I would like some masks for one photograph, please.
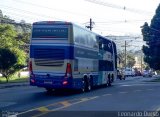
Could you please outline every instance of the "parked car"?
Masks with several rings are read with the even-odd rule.
[[[123,70],[124,74],[126,77],[131,76],[133,76],[131,77],[135,76],[135,71],[131,68],[127,68]]]
[[[135,71],[135,76],[142,76],[142,75],[141,71]]]
[[[144,78],[145,77],[152,77],[152,72],[148,71],[149,70],[144,70],[142,74]]]

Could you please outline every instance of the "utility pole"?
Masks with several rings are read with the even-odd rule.
[[[126,68],[126,60],[127,62],[126,58],[127,60],[126,53],[126,47],[127,45],[125,40],[125,70]]]
[[[142,66],[143,68],[142,62],[143,56],[142,58],[143,54],[141,49],[141,74],[143,69]]]
[[[90,29],[91,32],[93,27],[94,21],[93,23],[91,17],[90,19],[89,26],[85,26]]]
[[[93,29],[92,24],[92,19],[90,17],[90,27],[89,25],[90,31],[92,31],[92,27]]]

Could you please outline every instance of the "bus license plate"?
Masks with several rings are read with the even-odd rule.
[[[44,81],[44,84],[52,84],[52,81]]]

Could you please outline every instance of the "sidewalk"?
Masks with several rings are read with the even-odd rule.
[[[29,86],[29,82],[21,82],[17,83],[4,83],[0,84],[0,89],[9,88],[23,86]]]
[[[29,86],[29,81],[25,81],[23,82],[14,82],[4,83],[0,83],[0,89],[9,88],[23,86]],[[29,72],[27,71],[22,71],[21,73],[20,71],[20,76],[29,76]],[[2,76],[1,73],[0,76]]]

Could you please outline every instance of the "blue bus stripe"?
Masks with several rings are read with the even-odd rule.
[[[37,54],[36,50],[40,52],[41,48],[43,52],[43,48],[44,49],[47,51],[45,52],[52,53],[52,52],[47,52],[52,50],[54,51],[55,48],[55,54],[57,49],[58,50],[59,49],[64,50],[64,56],[59,57],[61,58],[56,58],[57,60],[60,59],[58,60],[63,59],[74,59],[74,57],[89,58],[94,59],[98,59],[98,52],[92,50],[88,50],[84,48],[75,47],[71,46],[57,46],[59,45],[52,46],[46,45],[48,46],[43,45],[39,46],[40,45],[31,45],[30,48],[31,52],[30,50],[30,57],[33,58],[38,59],[45,58],[42,54],[41,56],[39,55],[38,57],[38,52]],[[52,54],[52,57],[51,56],[50,54],[51,59],[53,57],[53,59],[55,59]],[[54,52],[53,53],[54,55]]]
[[[30,48],[30,56],[31,58],[40,59],[46,58],[49,59],[54,59],[58,60],[67,59],[74,59],[74,50],[72,46],[46,46],[42,45],[44,46],[40,45],[42,46],[38,45],[31,45]],[[57,55],[54,55],[55,54]]]

